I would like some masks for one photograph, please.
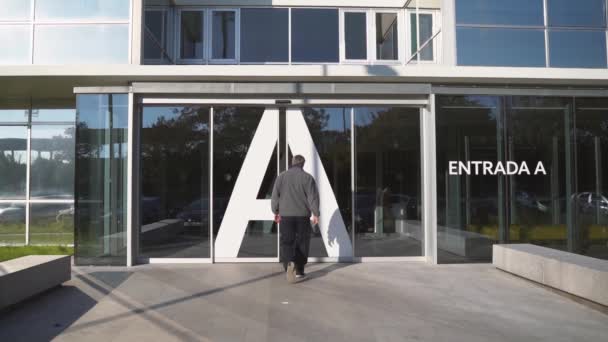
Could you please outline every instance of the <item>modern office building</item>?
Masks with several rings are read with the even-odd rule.
[[[532,243],[608,260],[608,33],[606,0],[175,0],[0,0],[0,244],[74,244],[77,265],[128,265],[163,262],[262,262],[279,260],[278,231],[268,204],[274,177],[289,166],[290,156],[301,153],[307,160],[305,168],[315,176],[321,195],[321,221],[311,243],[312,261],[364,261],[418,260],[432,263],[489,262],[493,243]]]

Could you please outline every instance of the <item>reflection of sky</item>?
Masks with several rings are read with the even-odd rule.
[[[62,125],[55,126],[41,125],[32,125],[32,139],[49,139],[54,137],[69,138],[71,137],[65,133],[68,130],[74,126]]]
[[[340,131],[349,130],[350,126],[350,108],[324,108],[315,110],[322,110],[328,115],[328,119],[327,124],[323,127],[322,131]]]
[[[32,122],[75,122],[76,110],[74,109],[40,109],[32,111]]]
[[[145,107],[143,111],[143,120],[142,124],[143,128],[149,128],[153,126],[162,116],[166,120],[175,119],[179,116],[184,107]]]
[[[0,122],[20,122],[27,123],[28,119],[28,110],[24,109],[18,109],[14,110],[0,110]]]

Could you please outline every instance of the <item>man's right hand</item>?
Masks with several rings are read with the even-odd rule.
[[[275,214],[275,216],[274,220],[277,224],[280,223],[281,219],[281,216],[279,214]]]
[[[316,226],[317,224],[318,226],[319,221],[319,217],[314,215],[312,217],[312,224]]]

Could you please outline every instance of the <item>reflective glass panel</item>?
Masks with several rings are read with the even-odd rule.
[[[523,173],[510,176],[507,191],[509,214],[510,242],[517,243],[531,243],[559,249],[567,249],[567,226],[570,202],[573,192],[573,182],[568,176],[574,165],[566,143],[571,135],[572,100],[553,98],[529,97],[509,97],[507,101],[507,122],[508,160],[519,163],[526,162],[532,174]],[[546,174],[533,174],[539,162],[543,164]]]
[[[549,33],[549,41],[550,67],[577,68],[607,68],[606,39],[606,31],[583,31],[551,30]]]
[[[235,59],[236,35],[236,20],[234,11],[213,11],[212,22],[212,59]]]
[[[574,250],[578,253],[601,259],[608,259],[608,213],[608,99],[582,99],[576,98],[576,130],[577,190],[572,196],[574,216],[573,243]]]
[[[509,25],[544,26],[544,21],[543,0],[512,0],[508,1],[500,0],[456,0],[456,20],[457,24],[503,25]]]
[[[322,162],[322,165],[330,183],[339,208],[339,215],[334,215],[331,220],[342,219],[350,237],[352,216],[351,181],[351,108],[303,108],[302,112],[313,142]],[[316,229],[311,236],[310,251],[310,257],[324,257],[328,256],[320,231]],[[291,152],[298,154],[298,150]],[[313,170],[312,174],[318,173]]]
[[[36,0],[36,4],[35,15],[37,20],[46,20],[50,19],[54,20],[69,19],[96,19],[129,20],[130,6],[131,1],[127,0]]]
[[[17,64],[31,64],[31,32],[32,30],[30,25],[0,25],[0,46],[2,46],[2,53],[0,53],[0,64],[6,65]]]
[[[128,25],[117,24],[99,24],[95,25],[40,25],[36,26],[34,49],[34,64],[93,64],[97,63],[116,64],[125,64],[129,62],[129,30]]]
[[[437,245],[438,260],[441,263],[454,263],[478,261],[490,262],[492,254],[492,244],[505,235],[506,229],[505,222],[503,185],[505,181],[504,176],[487,175],[482,172],[467,174],[450,174],[450,162],[485,161],[497,162],[504,159],[504,143],[502,139],[503,119],[501,98],[495,97],[467,96],[441,96],[437,101],[436,133],[437,139]]]
[[[25,244],[25,203],[0,203],[0,244],[13,245],[21,245]]]
[[[31,152],[30,187],[31,197],[35,199],[72,199],[74,191],[74,160],[75,128],[72,123],[71,125],[32,125],[31,134]]]
[[[233,191],[254,136],[266,108],[262,107],[214,107],[214,177],[213,181],[214,197],[214,238],[218,238],[219,229],[234,229],[234,227],[226,227],[222,226],[228,203],[234,195]],[[278,240],[277,225],[271,220],[248,221],[237,256],[241,258],[262,257],[278,257]],[[269,164],[265,167],[266,171],[256,198],[260,199],[270,199],[273,185],[277,175],[277,154],[275,148]],[[272,217],[270,211],[268,216]]]
[[[345,50],[345,59],[367,59],[367,14],[358,12],[344,12],[344,28]]]
[[[577,1],[565,0],[547,0],[548,12],[548,18],[549,26],[554,26],[567,27],[571,26],[588,27],[596,27],[600,28],[606,26],[606,0],[581,0]]]
[[[29,110],[25,109],[0,109],[0,123],[22,123],[27,124],[28,120]]]
[[[141,139],[141,189],[142,193],[141,202],[140,254],[145,257],[210,258],[209,223],[209,108],[196,106],[172,107],[145,106],[143,109]]]
[[[0,199],[25,199],[26,179],[27,149],[27,126],[0,126]]]
[[[355,108],[355,173],[356,177],[355,210],[355,256],[360,257],[383,256],[423,256],[424,240],[424,232],[421,220],[422,207],[421,198],[420,129],[419,120],[420,113],[418,109],[412,108],[387,107]]]
[[[145,60],[157,60],[165,58],[162,50],[166,48],[167,43],[165,37],[167,17],[167,12],[162,10],[151,10],[147,9],[144,16],[145,24],[142,34],[144,47],[143,50]]]
[[[459,27],[456,29],[457,35],[457,55],[458,65],[467,66],[499,66],[522,67],[543,67],[546,65],[545,56],[545,36],[543,30],[518,29],[488,28],[477,28]]]
[[[381,60],[398,60],[398,15],[395,13],[376,13],[376,59]]]
[[[75,212],[75,264],[80,265],[126,265],[127,194],[128,124],[128,96],[124,94],[87,94],[77,96],[77,122],[76,126],[78,139],[76,143]]]
[[[430,14],[420,14],[420,25],[417,25],[417,17],[415,13],[410,14],[411,32],[411,47],[412,55],[415,55],[415,53],[418,49],[417,41],[418,37],[417,29],[420,27],[420,47],[432,37],[433,33],[433,16]],[[434,59],[433,54],[433,42],[431,41],[422,50],[420,54],[420,59],[423,61],[431,61]]]
[[[32,112],[32,123],[43,122],[47,123],[51,122],[72,123],[76,122],[75,121],[76,113],[76,109],[34,109]]]
[[[241,62],[247,63],[276,62],[287,62],[289,57],[289,43],[288,28],[289,22],[288,13],[288,9],[278,8],[246,8],[241,10],[240,15],[241,18],[240,57]]]
[[[27,21],[31,20],[32,12],[31,13],[32,0],[0,0],[0,8],[2,8],[2,11],[0,11],[0,21]]]
[[[32,203],[30,206],[30,225],[29,232],[30,244],[37,245],[70,245],[74,244],[74,205],[70,203],[65,204],[47,203]]]
[[[185,59],[204,59],[204,12],[200,11],[181,11],[180,36],[180,58]]]
[[[291,10],[291,36],[292,62],[339,62],[339,18],[337,9],[309,9],[295,8]]]

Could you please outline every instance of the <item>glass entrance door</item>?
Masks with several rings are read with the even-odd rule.
[[[305,170],[315,178],[320,196],[320,222],[313,232],[309,256],[314,260],[342,261],[371,257],[415,257],[423,255],[424,231],[420,218],[422,210],[421,195],[419,109],[403,107],[361,107],[333,106],[281,107],[277,105],[210,105],[143,105],[141,109],[141,200],[139,242],[139,257],[151,259],[192,261],[198,259],[219,262],[275,262],[279,260],[279,230],[271,210],[270,199],[275,179],[279,173],[289,168],[292,157],[298,153],[306,159]]]

